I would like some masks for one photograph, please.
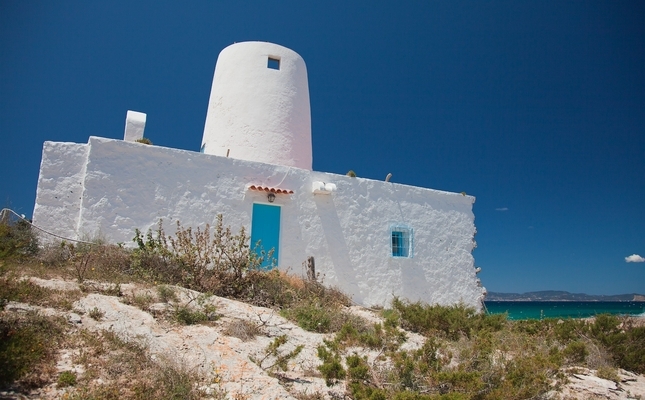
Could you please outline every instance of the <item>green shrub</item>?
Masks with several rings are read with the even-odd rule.
[[[589,327],[592,337],[608,350],[617,366],[630,371],[638,373],[645,373],[645,327],[634,327],[629,324],[629,320],[625,319],[621,320],[619,317],[607,314],[603,314],[595,317],[595,322]]]
[[[209,320],[208,316],[204,313],[197,310],[193,310],[186,306],[180,306],[175,310],[174,315],[175,319],[180,323],[184,325],[192,325],[201,323],[205,322]]]
[[[164,303],[167,303],[171,301],[178,301],[177,295],[176,294],[175,289],[167,285],[160,285],[156,287],[156,290],[160,300]]]
[[[296,321],[299,326],[307,331],[323,333],[329,332],[333,314],[335,310],[331,310],[323,308],[319,304],[305,303],[296,306],[292,308],[282,310],[281,315],[289,319]]]
[[[424,334],[440,333],[452,340],[456,340],[463,336],[469,337],[476,331],[498,331],[504,327],[506,318],[504,314],[500,315],[487,315],[483,313],[477,313],[474,309],[461,304],[451,306],[429,305],[420,302],[410,303],[402,301],[398,298],[394,298],[392,304],[394,309],[399,313],[402,327],[412,331]]]
[[[346,376],[346,372],[341,363],[341,358],[338,352],[338,348],[333,343],[325,341],[325,345],[321,345],[317,347],[318,356],[323,362],[318,368],[325,380],[327,386],[333,386],[340,380],[344,379]]]
[[[358,354],[354,353],[354,354],[346,357],[347,371],[347,376],[350,382],[362,382],[368,380],[369,378],[370,369],[365,358],[360,357]]]
[[[607,335],[601,336],[600,340],[607,348],[610,352],[614,360],[619,367],[636,373],[645,373],[645,327],[637,327],[621,332],[617,332]]]
[[[565,358],[571,363],[575,363],[579,364],[584,363],[589,353],[586,346],[584,342],[580,341],[573,341],[568,344],[562,352]]]
[[[71,371],[64,371],[59,375],[57,385],[60,388],[65,387],[72,386],[76,385],[77,379],[76,373]]]
[[[546,320],[547,327],[552,326],[556,337],[560,341],[564,343],[576,340],[582,335],[589,331],[585,320],[575,319],[571,319],[560,320],[550,319]]]
[[[0,222],[0,259],[20,257],[29,257],[38,254],[38,240],[36,235],[32,229],[30,224],[22,219],[14,223],[8,221]]]
[[[296,346],[292,351],[288,352],[281,351],[281,347],[286,344],[288,339],[286,335],[281,335],[273,340],[266,348],[263,357],[258,359],[252,357],[251,360],[264,370],[271,371],[276,368],[278,368],[283,371],[287,371],[288,362],[298,356],[304,347],[303,345]]]
[[[396,350],[406,339],[405,333],[394,327],[377,323],[370,325],[360,318],[354,317],[348,317],[346,322],[345,322],[335,336],[335,341],[344,346],[360,346],[373,349],[382,349],[390,351]]]
[[[31,312],[24,315],[0,314],[0,388],[19,380],[28,386],[38,386],[43,383],[40,376],[46,376],[43,372],[55,364],[57,346],[63,339],[66,323],[62,318],[44,317]]]

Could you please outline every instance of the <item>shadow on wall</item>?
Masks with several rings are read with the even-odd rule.
[[[331,197],[332,196],[313,196],[321,222],[326,241],[333,264],[339,287],[345,291],[350,293],[354,302],[362,303],[364,299],[356,280],[356,273],[349,256],[349,251],[343,234],[343,230],[338,217],[338,213]]]

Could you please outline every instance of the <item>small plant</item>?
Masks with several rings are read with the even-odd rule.
[[[139,308],[143,310],[147,310],[150,305],[154,302],[154,299],[150,294],[146,293],[138,293],[134,295],[130,301],[130,303]]]
[[[349,177],[357,177],[356,173],[352,170],[349,170],[346,175]]]
[[[321,345],[317,347],[318,356],[323,362],[318,368],[325,380],[327,386],[334,386],[338,381],[343,380],[346,376],[346,372],[341,362],[341,358],[338,352],[338,347],[331,342],[325,341],[325,345]]]
[[[72,386],[76,385],[77,379],[76,373],[71,371],[64,371],[59,375],[57,385],[60,388],[65,387]]]
[[[174,301],[174,302],[178,301],[178,299],[174,288],[170,286],[166,285],[160,285],[156,287],[157,294],[162,303],[169,303],[170,301]]]
[[[193,310],[187,306],[180,306],[176,308],[174,314],[174,318],[180,323],[184,325],[192,325],[201,323],[209,320],[207,315],[202,312],[197,310]]]
[[[149,138],[143,137],[141,138],[136,140],[137,143],[143,143],[141,144],[151,145],[153,144],[151,140]]]
[[[336,310],[332,310],[322,307],[318,304],[309,303],[305,303],[289,309],[283,309],[281,313],[284,317],[295,320],[302,329],[313,332],[325,333],[330,331],[332,315]]]
[[[280,348],[287,343],[287,335],[281,335],[273,340],[266,349],[264,355],[261,359],[252,358],[250,359],[265,371],[270,371],[277,367],[283,371],[287,371],[288,362],[298,356],[304,347],[303,345],[299,345],[289,352],[281,352]]]
[[[68,250],[71,255],[71,259],[73,263],[75,271],[76,278],[79,283],[83,283],[86,279],[86,275],[90,266],[90,261],[93,259],[92,246],[84,243],[80,243],[76,246],[71,243],[67,243]]]
[[[99,321],[104,317],[105,313],[96,307],[95,307],[91,309],[88,314],[91,318],[97,321]]]

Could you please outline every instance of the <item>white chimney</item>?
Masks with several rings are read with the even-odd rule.
[[[127,111],[124,137],[124,141],[133,142],[143,138],[144,131],[146,122],[146,114],[144,113],[129,110]]]

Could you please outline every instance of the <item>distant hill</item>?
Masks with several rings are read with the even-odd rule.
[[[645,302],[645,295],[638,294],[604,295],[590,295],[582,293],[572,293],[564,291],[537,291],[535,292],[529,292],[520,294],[516,293],[511,293],[489,292],[486,297],[485,301],[641,301]]]

